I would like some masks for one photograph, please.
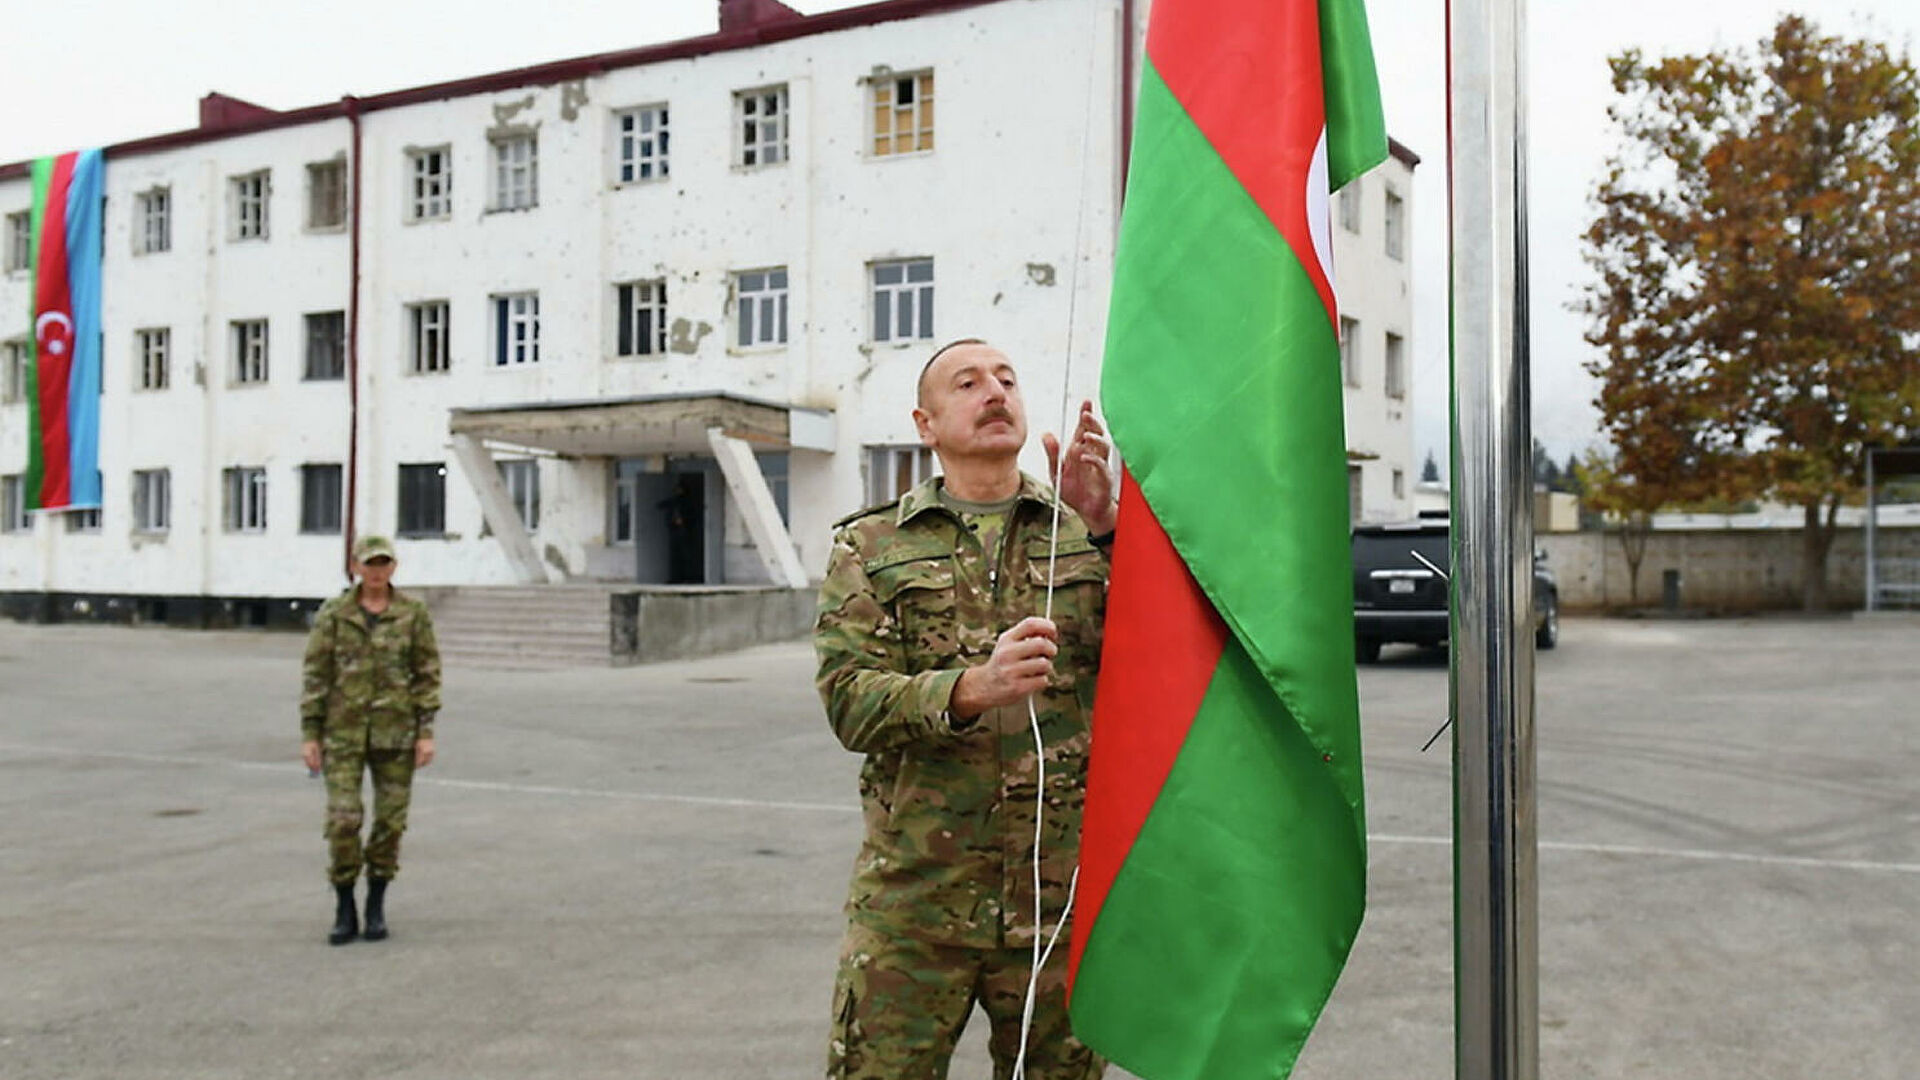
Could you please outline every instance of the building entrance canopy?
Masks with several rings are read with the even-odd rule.
[[[834,447],[834,415],[831,411],[803,408],[728,393],[710,392],[462,408],[451,410],[450,434],[576,456],[635,457],[650,455],[711,455],[709,431],[715,429],[760,451],[797,449],[830,452]]]

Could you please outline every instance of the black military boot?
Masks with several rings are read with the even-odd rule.
[[[353,883],[335,885],[337,900],[335,922],[328,935],[328,944],[338,946],[352,941],[359,934],[359,923],[356,912]]]
[[[365,940],[374,941],[385,940],[388,936],[388,931],[384,917],[383,902],[388,879],[373,877],[369,877],[365,908],[364,928],[361,935]]]

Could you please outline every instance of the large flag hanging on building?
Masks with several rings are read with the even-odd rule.
[[[1265,1080],[1287,1076],[1342,970],[1365,910],[1366,848],[1354,655],[1342,386],[1330,254],[1329,193],[1385,158],[1387,144],[1362,0],[1154,0],[1102,371],[1102,400],[1126,470],[1096,708],[1072,963],[1071,1016],[1078,1036],[1146,1080]]]
[[[30,431],[24,497],[27,510],[99,507],[101,499],[98,459],[101,327],[100,322],[102,236],[103,156],[97,149],[35,160],[32,167],[33,325],[35,348],[32,389],[29,395]]]

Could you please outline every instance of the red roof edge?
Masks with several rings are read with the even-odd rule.
[[[439,100],[577,80],[618,69],[744,49],[797,38],[984,6],[1005,0],[888,0],[806,16],[775,0],[720,0],[722,28],[716,33],[635,48],[568,59],[401,90],[357,99],[361,113]],[[239,135],[345,117],[347,100],[286,111],[274,111],[217,93],[202,99],[202,126],[113,144],[104,149],[110,159],[177,148]],[[0,164],[0,179],[29,175],[29,162]],[[223,123],[213,127],[206,124],[209,100],[220,99],[216,107]]]
[[[1419,155],[1397,140],[1389,136],[1389,152],[1391,156],[1401,161],[1410,169],[1416,168],[1420,163],[1421,159]]]
[[[199,123],[201,129],[222,129],[277,115],[278,111],[217,92],[210,92],[199,101]]]

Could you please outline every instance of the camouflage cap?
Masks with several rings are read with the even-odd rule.
[[[392,541],[386,537],[377,535],[363,535],[356,540],[352,549],[352,557],[355,562],[363,563],[372,558],[382,556],[398,561]]]

